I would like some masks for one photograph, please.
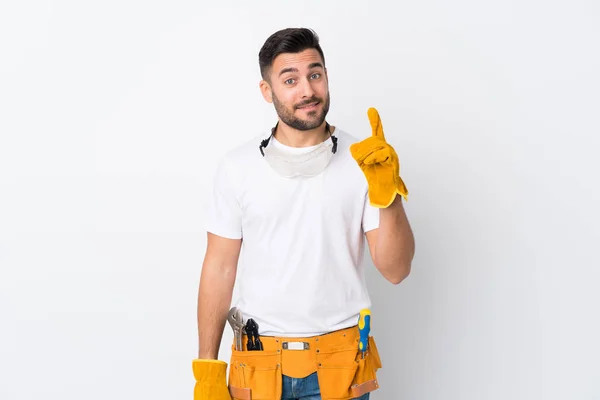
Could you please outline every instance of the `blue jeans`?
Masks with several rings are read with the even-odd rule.
[[[306,377],[298,379],[289,377],[284,375],[282,383],[282,395],[281,400],[321,400],[317,374],[316,372]],[[353,400],[368,400],[370,394],[368,392],[362,396]]]

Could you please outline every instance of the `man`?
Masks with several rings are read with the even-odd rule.
[[[285,29],[270,35],[259,53],[261,75],[260,90],[265,100],[274,105],[279,120],[270,135],[262,135],[228,152],[217,168],[207,226],[207,248],[201,275],[198,304],[199,353],[193,364],[195,379],[195,399],[368,399],[371,391],[378,387],[375,372],[382,366],[373,337],[361,338],[358,323],[361,311],[367,317],[370,300],[366,288],[362,263],[366,238],[374,265],[390,283],[399,284],[409,273],[414,252],[414,240],[402,203],[408,193],[399,175],[399,163],[394,149],[386,142],[377,111],[371,108],[368,114],[373,129],[372,136],[362,141],[326,122],[330,98],[325,58],[316,34],[310,29]],[[239,314],[246,325],[241,348],[233,343],[228,385],[225,378],[227,363],[218,360],[218,352],[231,303],[235,278],[240,284]],[[257,333],[256,350],[252,348]]]

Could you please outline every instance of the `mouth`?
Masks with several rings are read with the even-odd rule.
[[[310,111],[315,110],[320,103],[318,100],[317,102],[313,102],[296,108],[306,111]]]

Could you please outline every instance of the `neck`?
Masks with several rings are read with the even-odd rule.
[[[326,121],[318,127],[314,129],[303,131],[295,129],[284,123],[280,119],[276,130],[274,136],[279,142],[287,146],[294,147],[307,147],[319,144],[326,140],[330,135],[326,128]],[[334,127],[330,127],[330,131],[333,133]]]

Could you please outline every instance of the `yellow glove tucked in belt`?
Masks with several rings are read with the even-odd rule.
[[[195,359],[192,364],[194,377],[196,381],[194,391],[194,400],[231,400],[226,378],[227,363],[219,360],[199,359]]]
[[[368,183],[368,192],[371,205],[380,208],[386,208],[391,205],[398,193],[406,199],[408,198],[408,191],[404,183],[399,174],[399,159],[393,147],[386,142],[379,114],[375,108],[369,108],[368,115],[372,129],[372,136],[360,142],[350,145],[350,151],[352,155],[365,175]]]

